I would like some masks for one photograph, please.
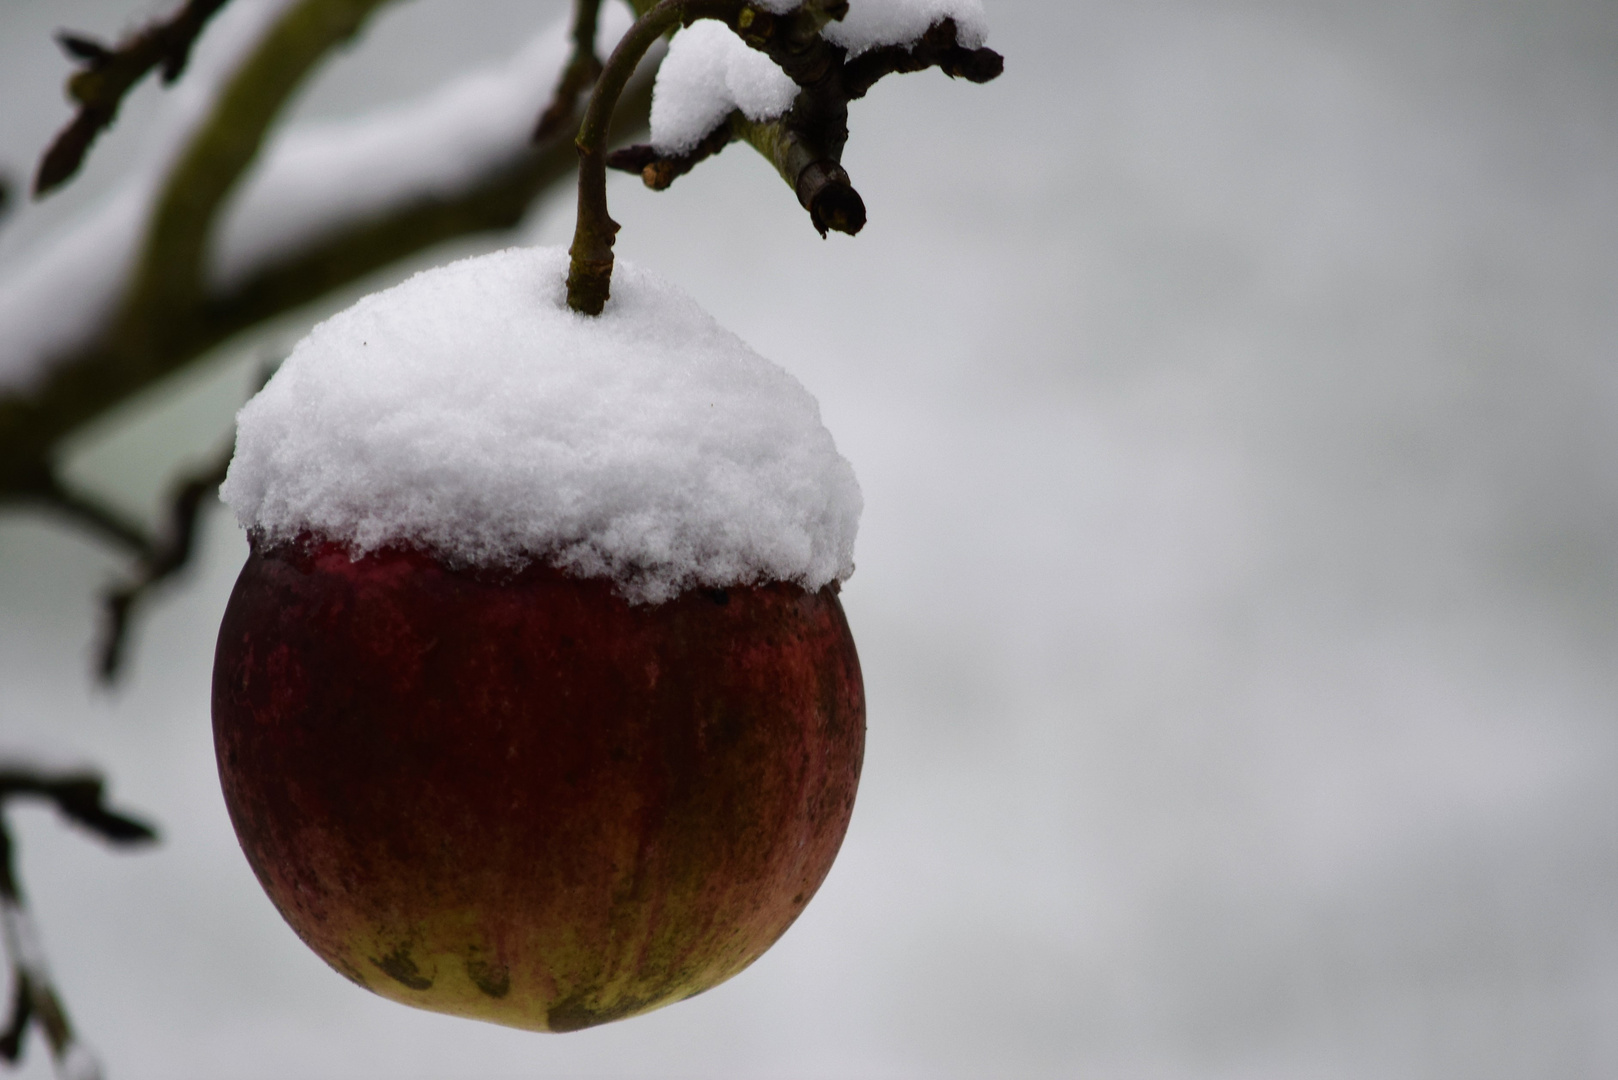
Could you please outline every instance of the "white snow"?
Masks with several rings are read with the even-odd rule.
[[[62,1080],[102,1080],[103,1074],[99,1062],[91,1051],[82,1043],[75,1041],[64,1049],[58,1068],[58,1073]]]
[[[368,298],[314,328],[261,393],[239,412],[236,454],[221,494],[245,528],[272,544],[312,534],[342,542],[358,553],[396,544],[425,548],[451,564],[510,567],[538,557],[581,576],[611,577],[634,602],[660,602],[689,587],[790,579],[812,589],[848,577],[862,500],[850,466],[837,452],[813,398],[796,380],[721,327],[677,288],[620,259],[604,315],[584,317],[565,307],[566,253],[558,248],[512,249],[439,267]]]
[[[676,33],[656,77],[651,115],[651,145],[662,154],[686,153],[737,109],[755,122],[773,119],[788,111],[798,92],[798,87],[767,55],[748,46],[722,22],[704,18]]]
[[[791,107],[799,89],[767,55],[747,45],[718,20],[698,20],[675,35],[656,78],[651,116],[651,145],[662,154],[687,153],[737,109],[754,122],[776,119]],[[912,44],[934,25],[949,17],[956,21],[956,42],[968,48],[981,47],[987,37],[987,23],[980,0],[852,0],[848,14],[840,21],[827,24],[821,34],[853,57],[875,47]],[[779,14],[797,8],[799,0],[771,0],[759,6]]]
[[[967,48],[980,48],[987,40],[988,26],[981,0],[850,0],[849,12],[842,20],[828,23],[822,31],[822,37],[846,49],[851,58],[873,48],[894,45],[906,45],[919,39],[928,29],[947,18],[955,19],[957,43]]]

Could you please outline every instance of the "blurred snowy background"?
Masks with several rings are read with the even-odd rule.
[[[39,810],[15,811],[24,873],[69,1009],[115,1080],[596,1077],[1597,1078],[1618,1075],[1618,33],[1612,0],[989,0],[992,35],[1008,73],[985,88],[926,74],[888,80],[854,108],[846,163],[871,212],[865,234],[822,242],[773,172],[740,146],[658,195],[623,177],[611,188],[621,253],[678,281],[727,325],[806,382],[862,482],[868,506],[845,602],[866,666],[870,742],[860,800],[842,857],[807,915],[755,968],[705,996],[637,1020],[564,1037],[525,1034],[403,1009],[358,991],[306,951],[268,905],[238,851],[216,785],[207,711],[214,628],[246,546],[227,512],[210,514],[200,564],[142,620],[126,685],[104,694],[88,678],[98,588],[118,564],[79,534],[16,512],[0,517],[0,742],[82,755],[109,769],[115,801],[162,824],[159,850],[116,856]],[[391,11],[313,84],[293,119],[352,115],[499,58],[565,8],[558,0],[414,0]],[[256,368],[339,301],[219,353],[79,441],[71,474],[133,509],[151,509],[172,470],[217,445]],[[53,28],[113,33],[155,5],[107,0],[7,0],[0,21],[0,167],[21,180],[67,112]],[[73,187],[0,228],[0,262],[20,259],[104,196],[134,160],[163,94],[145,86]],[[566,243],[571,195],[539,205],[519,239]],[[50,1075],[38,1041],[21,1077]]]

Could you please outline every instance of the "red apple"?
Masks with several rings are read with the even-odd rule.
[[[299,936],[340,973],[379,994],[410,1005],[532,1029],[573,1030],[635,1014],[701,992],[747,967],[788,928],[826,876],[848,823],[864,750],[864,700],[858,661],[834,585],[813,592],[785,583],[689,591],[661,605],[630,605],[607,580],[575,578],[538,563],[513,575],[449,568],[428,555],[390,548],[355,558],[336,544],[254,545],[223,616],[213,678],[213,723],[224,796],[242,846],[263,888]]]

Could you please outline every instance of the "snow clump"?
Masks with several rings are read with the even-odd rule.
[[[748,46],[722,22],[704,18],[679,31],[673,38],[656,77],[650,117],[652,147],[664,155],[687,153],[738,108],[749,120],[760,122],[778,118],[789,109],[799,88],[768,56]]]
[[[512,569],[539,558],[582,577],[610,577],[630,601],[659,603],[689,588],[789,580],[811,590],[848,577],[862,499],[850,465],[837,451],[812,396],[793,377],[725,330],[676,287],[620,259],[605,312],[594,318],[570,311],[565,303],[566,252],[544,249],[511,249],[430,270],[359,302],[313,328],[262,391],[239,412],[236,452],[220,494],[259,543],[291,542],[312,535],[345,543],[356,556],[384,546],[416,546],[452,564]]]
[[[722,22],[704,18],[676,33],[656,77],[650,121],[652,147],[662,155],[686,154],[738,109],[754,123],[777,119],[791,107],[799,88],[767,55],[747,45]],[[989,32],[981,0],[853,0],[843,20],[827,23],[821,36],[845,49],[850,59],[878,46],[908,46],[945,18],[955,19],[957,44],[972,50],[983,46]],[[758,0],[760,8],[783,15],[799,6],[800,0]]]
[[[981,48],[987,40],[988,26],[981,0],[850,0],[849,12],[842,20],[828,23],[822,30],[823,37],[846,50],[850,59],[874,48],[889,46],[907,46],[919,39],[933,26],[948,18],[955,20],[957,45],[971,49]]]

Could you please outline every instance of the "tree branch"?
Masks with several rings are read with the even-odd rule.
[[[154,546],[151,538],[141,523],[85,493],[72,491],[64,486],[47,462],[39,461],[28,477],[18,477],[16,489],[10,494],[15,500],[31,502],[87,529],[104,540],[126,549],[137,557],[145,557]]]
[[[351,38],[373,12],[391,0],[303,0],[288,10],[259,42],[252,53],[222,89],[209,120],[194,135],[172,169],[151,214],[147,238],[119,319],[119,335],[161,348],[175,314],[193,308],[203,293],[206,246],[221,206],[259,150],[268,129],[293,92],[333,47]]]
[[[20,1057],[27,1028],[32,1024],[42,1031],[63,1076],[99,1076],[99,1069],[82,1043],[78,1042],[46,964],[43,949],[27,907],[16,869],[15,848],[4,812],[9,801],[18,797],[35,797],[52,801],[63,815],[112,844],[123,846],[156,841],[158,835],[150,825],[106,807],[104,800],[104,781],[98,773],[83,770],[54,774],[25,766],[0,764],[0,932],[4,939],[15,995],[10,1022],[0,1038],[0,1058],[13,1063]]]
[[[776,16],[753,7],[744,0],[661,0],[643,14],[615,48],[593,90],[576,143],[579,154],[578,216],[568,275],[568,303],[571,309],[590,315],[600,315],[609,294],[613,260],[612,247],[618,226],[608,215],[605,190],[606,134],[621,90],[652,43],[675,28],[704,18],[725,22],[749,44],[770,56],[801,89],[792,112],[807,116],[819,114],[830,99],[816,90],[834,69],[835,48],[819,36],[822,27],[847,13],[847,0],[805,0],[788,14]],[[827,153],[839,155],[846,133],[846,102],[841,105],[840,135]],[[839,165],[817,154],[814,162],[836,167],[822,169],[828,178],[847,180]],[[817,229],[826,232],[822,217],[812,209]],[[795,174],[802,200],[804,171]]]
[[[132,612],[136,604],[188,565],[192,555],[197,524],[207,499],[215,495],[225,478],[233,451],[233,439],[210,465],[181,481],[170,496],[165,529],[138,561],[129,580],[106,591],[103,597],[105,622],[98,664],[98,675],[104,683],[111,683],[119,673],[127,642]]]
[[[980,83],[995,79],[1003,70],[1003,57],[988,48],[970,49],[958,45],[955,21],[944,18],[908,47],[876,48],[848,61],[846,51],[818,35],[825,19],[842,17],[830,0],[817,11],[806,6],[789,16],[775,16],[744,5],[731,25],[747,44],[769,55],[801,88],[795,103],[781,118],[755,123],[736,110],[690,152],[665,156],[649,145],[631,146],[608,156],[607,167],[640,173],[646,185],[658,191],[733,140],[746,141],[771,163],[793,190],[823,237],[831,230],[856,235],[866,222],[866,208],[839,161],[848,136],[847,107],[887,74],[920,71],[936,66],[948,75]]]
[[[595,48],[599,11],[601,0],[575,0],[575,12],[572,25],[573,53],[561,76],[551,102],[537,122],[531,138],[534,143],[543,143],[564,132],[577,113],[579,97],[593,86],[603,67]]]
[[[49,376],[31,393],[0,394],[0,498],[29,494],[30,479],[40,473],[59,438],[184,364],[223,338],[206,317],[203,270],[207,241],[224,200],[257,151],[271,122],[299,83],[332,47],[352,36],[367,16],[387,0],[304,0],[284,13],[229,81],[169,173],[148,220],[147,237],[121,304],[105,329],[89,345],[48,365]]]
[[[154,68],[161,67],[163,83],[173,83],[185,69],[193,45],[208,21],[228,0],[189,0],[167,19],[151,23],[109,48],[85,36],[63,30],[56,38],[65,51],[84,66],[67,81],[68,95],[81,106],[74,119],[59,133],[43,157],[33,180],[36,199],[70,179],[78,170],[93,141],[114,122],[124,96]]]
[[[0,502],[39,501],[39,476],[48,475],[56,446],[66,435],[243,330],[291,310],[399,260],[450,238],[515,227],[539,193],[572,175],[576,158],[566,143],[534,149],[515,142],[506,156],[493,158],[485,171],[454,191],[431,190],[344,220],[225,284],[198,281],[199,237],[207,232],[199,222],[182,223],[183,213],[154,218],[151,232],[182,228],[190,236],[183,242],[163,237],[154,245],[168,252],[185,252],[192,269],[179,271],[187,286],[166,288],[151,281],[168,275],[150,250],[140,258],[145,283],[86,344],[38,363],[45,375],[32,388],[0,392]],[[649,80],[636,80],[625,98],[634,104],[614,126],[614,138],[630,137],[643,128],[650,99]],[[221,100],[197,138],[227,138],[237,122],[234,109]],[[188,182],[177,171],[164,186],[169,203],[182,201]],[[233,81],[242,97],[252,95],[251,80],[239,73]],[[288,14],[289,19],[321,4],[307,2]],[[254,53],[261,58],[272,47],[265,42]]]

